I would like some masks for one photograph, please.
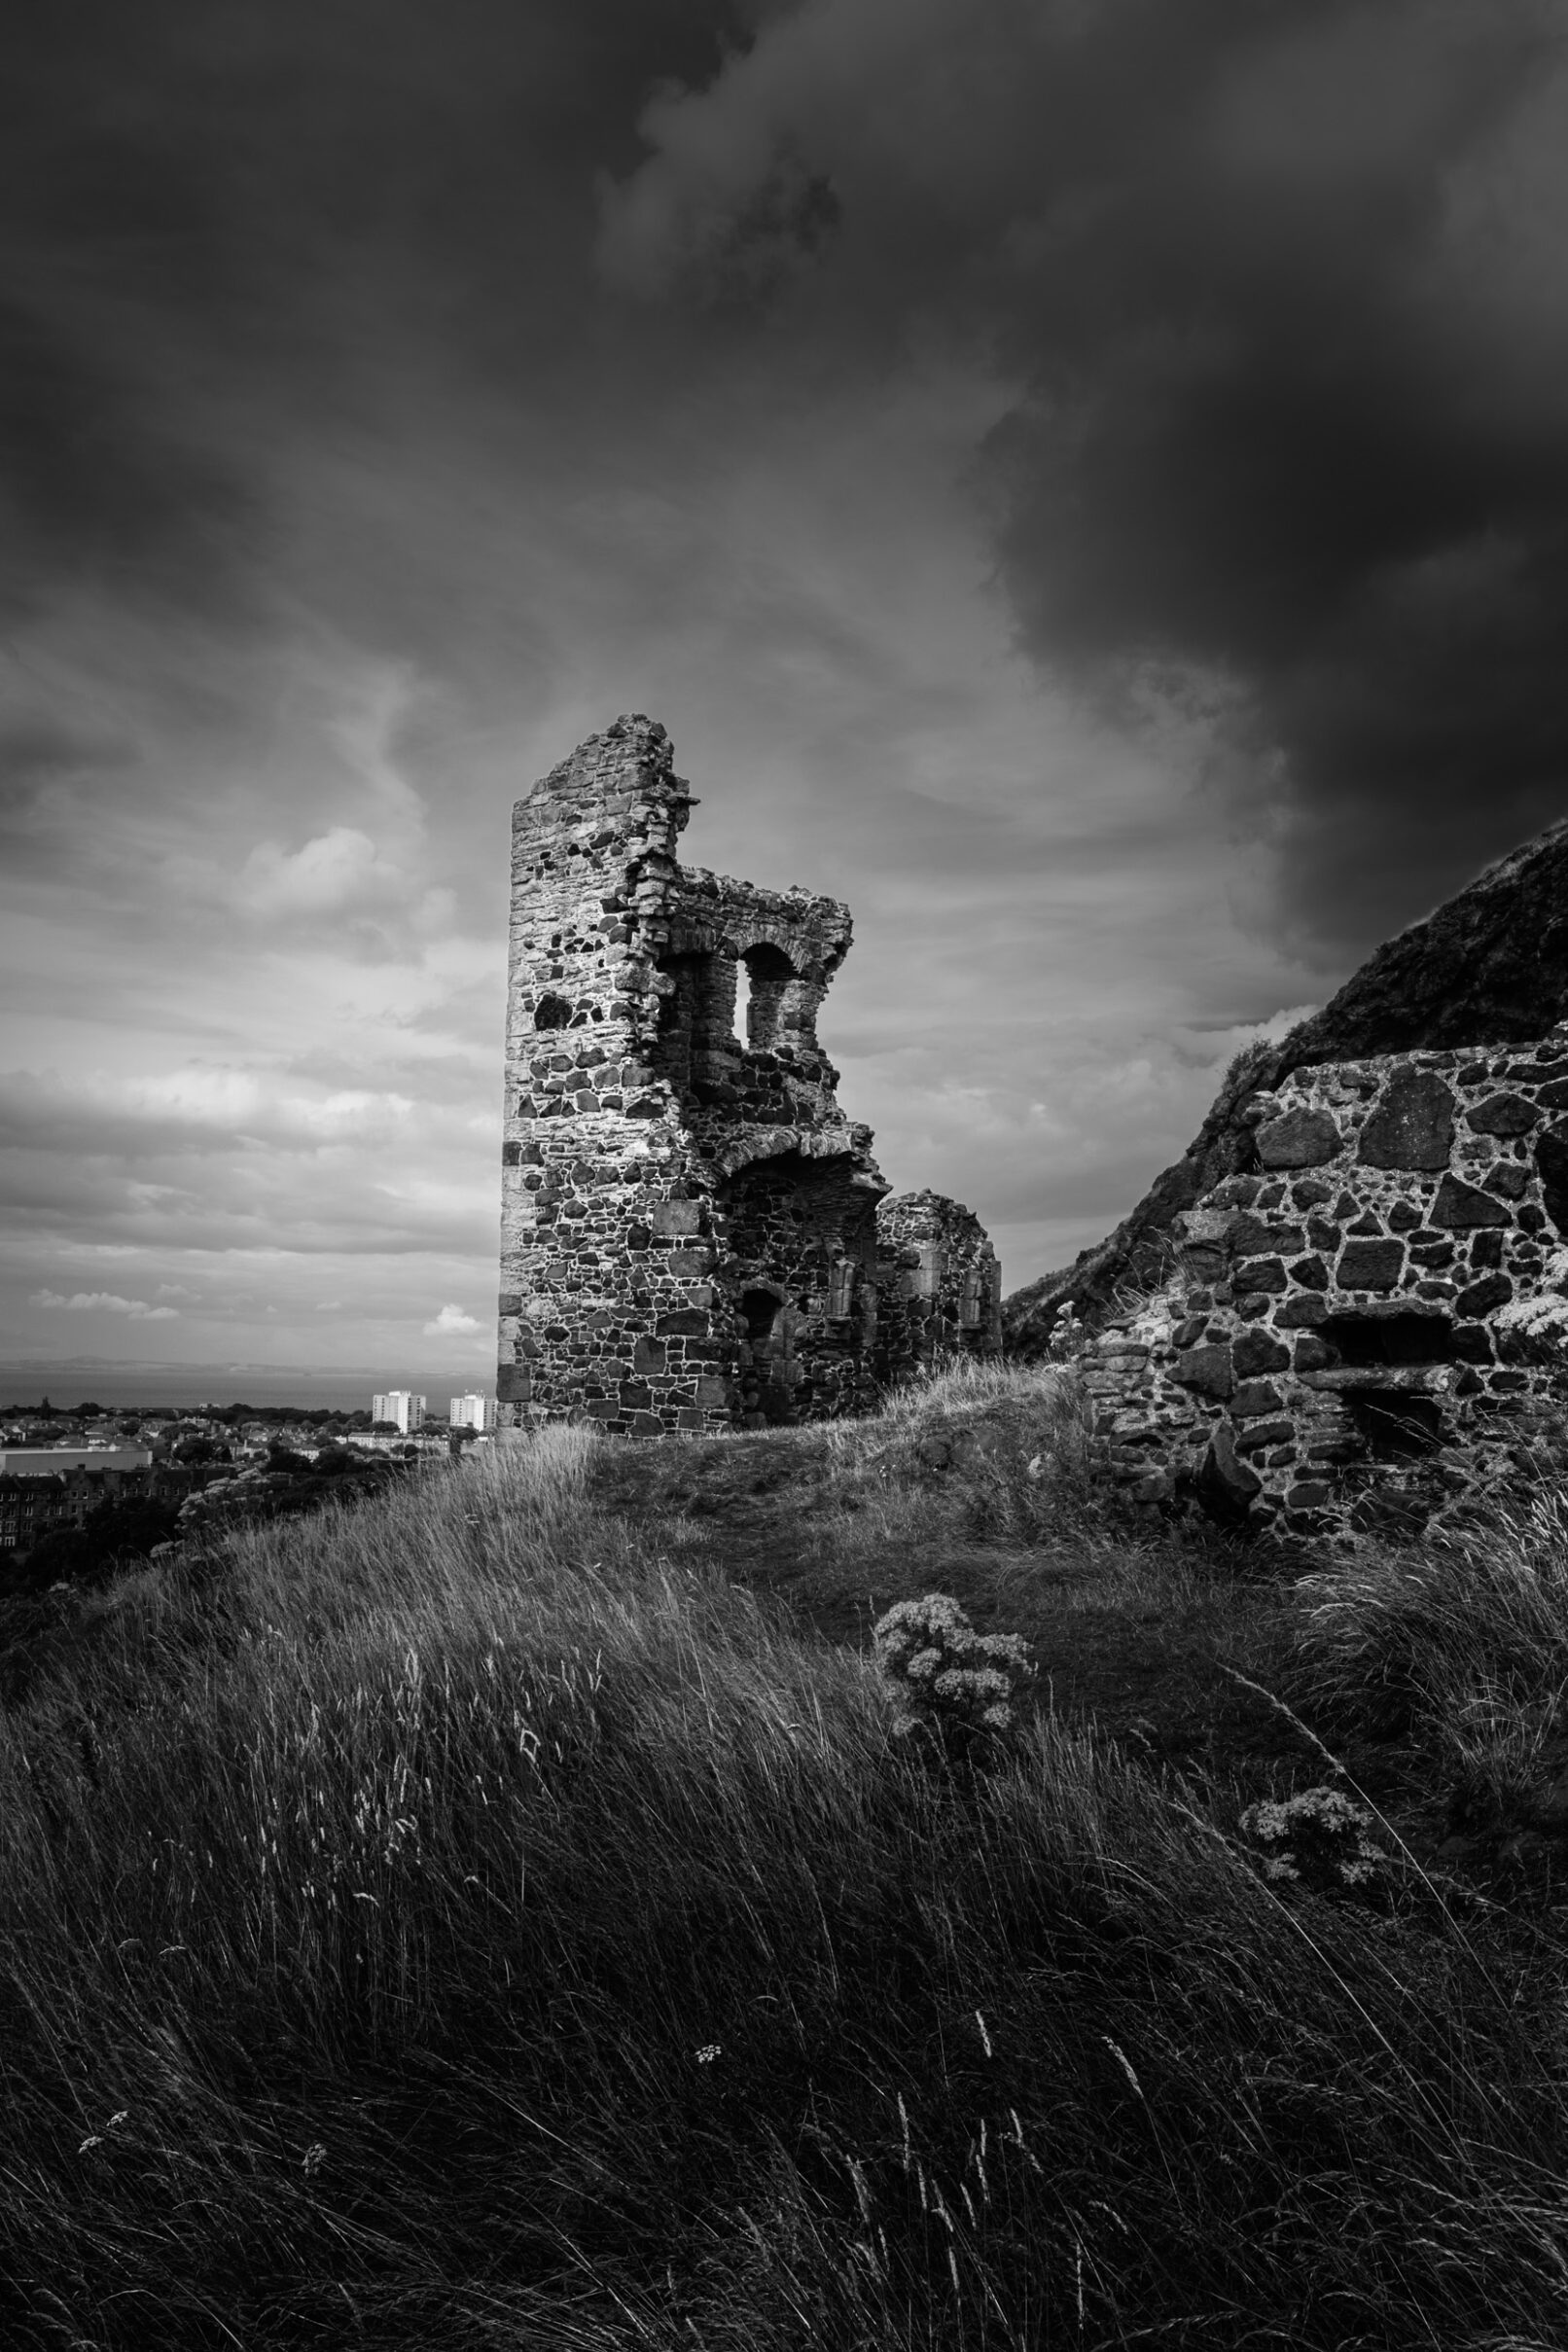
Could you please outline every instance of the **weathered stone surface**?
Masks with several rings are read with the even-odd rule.
[[[1468,1184],[1450,1172],[1443,1176],[1430,1212],[1431,1223],[1435,1227],[1450,1230],[1465,1230],[1477,1228],[1506,1226],[1512,1223],[1509,1209],[1497,1198]]]
[[[1284,1370],[1292,1361],[1290,1348],[1265,1330],[1250,1329],[1238,1335],[1233,1343],[1231,1353],[1234,1372],[1240,1378],[1246,1379]]]
[[[1468,1113],[1468,1124],[1476,1131],[1502,1137],[1514,1137],[1529,1132],[1539,1122],[1540,1114],[1536,1105],[1518,1093],[1501,1092],[1489,1096]]]
[[[1239,1214],[1231,1221],[1227,1237],[1231,1254],[1237,1260],[1301,1249],[1304,1239],[1304,1229],[1299,1225],[1273,1221],[1251,1214]]]
[[[1298,1107],[1261,1124],[1256,1130],[1256,1144],[1260,1159],[1265,1168],[1297,1168],[1317,1166],[1336,1158],[1342,1148],[1342,1137],[1332,1114],[1319,1108]]]
[[[1489,1273],[1458,1294],[1455,1309],[1459,1315],[1468,1319],[1477,1320],[1490,1313],[1512,1298],[1514,1286],[1509,1277],[1500,1273]]]
[[[1273,1317],[1274,1327],[1279,1330],[1297,1330],[1320,1325],[1328,1319],[1329,1309],[1325,1299],[1314,1295],[1291,1296],[1276,1309]]]
[[[1434,1072],[1415,1069],[1398,1071],[1391,1077],[1379,1102],[1361,1129],[1357,1157],[1364,1165],[1432,1173],[1447,1167],[1451,1152],[1455,1102],[1451,1087]]]
[[[1405,1253],[1403,1244],[1393,1239],[1376,1240],[1346,1240],[1335,1271],[1338,1287],[1349,1290],[1389,1290],[1397,1282],[1403,1267]]]
[[[1238,1453],[1256,1458],[1270,1452],[1296,1438],[1295,1422],[1287,1418],[1276,1418],[1249,1423],[1235,1437],[1235,1447]]]
[[[1240,1382],[1234,1389],[1229,1408],[1233,1419],[1237,1421],[1278,1412],[1282,1409],[1283,1400],[1278,1389],[1267,1379],[1253,1379]]]
[[[1231,1351],[1228,1346],[1204,1345],[1189,1349],[1171,1368],[1170,1377],[1177,1385],[1222,1401],[1230,1395],[1234,1386]]]
[[[1302,1481],[1288,1488],[1285,1498],[1287,1507],[1293,1511],[1319,1510],[1332,1500],[1332,1489],[1326,1485],[1315,1481]]]

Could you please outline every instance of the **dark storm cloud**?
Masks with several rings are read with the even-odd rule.
[[[1568,233],[1568,17],[1554,0],[1104,0],[1100,6],[805,0],[705,91],[650,110],[659,155],[608,200],[604,264],[617,282],[662,296],[702,287],[786,155],[832,193],[838,231],[787,324],[889,361],[932,334],[968,337],[1016,387],[980,468],[1002,577],[1034,656],[1126,707],[1161,695],[1215,712],[1215,775],[1286,848],[1285,917],[1337,955],[1374,940],[1568,804],[1568,410],[1549,391],[1568,355],[1563,242]]]
[[[1011,485],[1000,558],[1030,642],[1046,657],[1123,665],[1143,656],[1197,666],[1243,690],[1235,721],[1261,773],[1283,751],[1289,902],[1337,945],[1409,916],[1475,864],[1561,813],[1568,796],[1568,436],[1517,416],[1508,349],[1484,353],[1485,317],[1443,267],[1459,171],[1497,146],[1553,60],[1533,10],[1333,9],[1270,10],[1270,48],[1235,10],[1210,18],[1205,70],[1179,133],[1146,161],[1123,145],[1102,157],[1121,183],[1104,216],[1030,274],[1042,314],[1007,320],[1007,341],[1030,372],[1031,405],[994,434],[991,456]],[[1379,101],[1423,79],[1413,110],[1377,132]]]
[[[355,434],[378,379],[419,358],[460,375],[526,369],[532,382],[575,359],[592,222],[592,173],[635,161],[637,107],[659,77],[711,74],[733,20],[724,0],[621,0],[585,10],[570,0],[458,0],[435,14],[415,0],[153,0],[130,11],[108,0],[75,0],[11,28],[0,110],[0,596],[32,611],[65,581],[244,613],[268,557],[267,463],[278,444]]]

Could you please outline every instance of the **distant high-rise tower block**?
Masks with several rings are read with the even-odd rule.
[[[417,1431],[424,1423],[427,1400],[424,1395],[394,1391],[374,1396],[372,1408],[373,1420],[390,1422],[405,1434]]]
[[[864,1409],[877,1390],[878,1203],[889,1191],[871,1154],[871,1131],[838,1110],[836,1073],[816,1039],[816,1012],[851,940],[850,912],[837,901],[681,869],[675,848],[694,802],[660,726],[631,715],[588,740],[517,803],[514,815],[497,1415],[502,1428],[571,1415],[635,1434],[753,1426]],[[989,1292],[964,1344],[987,1352],[995,1320]],[[740,972],[748,981],[744,1039],[734,1029]],[[994,1258],[982,1277],[997,1291]]]
[[[471,1393],[460,1397],[452,1397],[449,1403],[448,1425],[450,1429],[468,1428],[482,1433],[494,1427],[494,1406],[492,1400],[482,1394]]]

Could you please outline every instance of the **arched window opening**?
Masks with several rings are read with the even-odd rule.
[[[743,959],[736,965],[736,983],[733,1027],[736,1040],[749,1043],[750,1021],[751,978],[748,963]]]
[[[661,1068],[682,1087],[718,1077],[734,1054],[733,1014],[736,967],[731,958],[715,952],[697,950],[670,953],[659,960],[655,985],[659,1001],[659,1052]]]
[[[768,944],[759,944],[746,951],[742,960],[747,977],[746,1044],[752,1050],[766,1050],[777,1042],[786,990],[796,975],[794,966],[782,951]]]
[[[828,1315],[830,1320],[839,1321],[849,1319],[853,1310],[856,1269],[853,1261],[844,1258],[833,1265],[829,1279]]]
[[[539,1000],[533,1016],[535,1031],[549,1031],[565,1029],[571,1021],[573,1009],[569,1002],[557,994],[548,993]]]

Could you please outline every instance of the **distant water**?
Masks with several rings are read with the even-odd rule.
[[[192,1407],[201,1404],[286,1407],[339,1411],[370,1410],[374,1394],[400,1388],[426,1395],[431,1412],[445,1415],[451,1396],[472,1392],[493,1395],[493,1380],[471,1372],[289,1369],[216,1365],[150,1366],[57,1364],[0,1366],[0,1412],[11,1407],[38,1405],[46,1395],[53,1407],[67,1409],[89,1401],[107,1408]]]

